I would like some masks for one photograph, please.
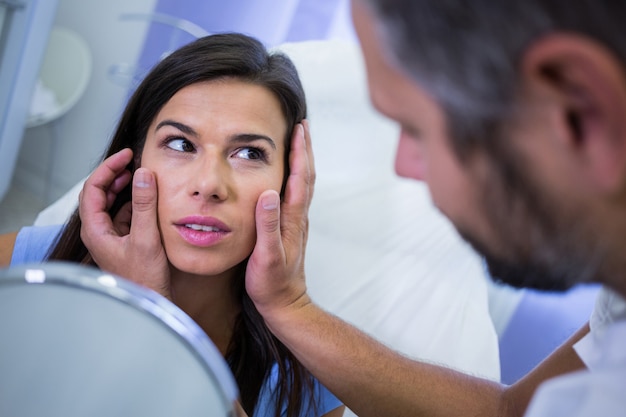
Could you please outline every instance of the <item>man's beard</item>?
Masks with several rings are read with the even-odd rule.
[[[460,235],[484,258],[492,279],[518,288],[530,288],[548,291],[565,291],[578,284],[597,281],[603,253],[594,241],[587,218],[564,204],[557,204],[556,199],[546,191],[523,170],[531,164],[524,164],[519,155],[513,162],[506,151],[504,157],[500,156],[490,176],[491,182],[482,186],[485,191],[483,210],[490,222],[501,247],[493,251],[466,228],[457,226]]]
[[[503,283],[518,288],[529,288],[546,291],[565,291],[580,283],[591,282],[595,275],[595,263],[591,264],[579,258],[574,259],[566,255],[558,256],[556,252],[551,256],[532,257],[531,259],[509,261],[501,256],[494,255],[480,243],[463,232],[459,232],[475,250],[483,256],[491,279],[499,283]]]

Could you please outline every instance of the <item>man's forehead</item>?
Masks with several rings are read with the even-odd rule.
[[[353,12],[352,14],[357,35],[358,35],[366,69],[370,98],[375,108],[384,113],[389,106],[390,92],[394,84],[400,81],[400,72],[388,62],[388,58],[379,36],[378,36],[373,16],[359,0],[353,1]]]

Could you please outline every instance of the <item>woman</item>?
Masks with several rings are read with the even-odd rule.
[[[272,189],[282,192],[288,172],[288,157],[292,132],[306,116],[305,96],[295,68],[289,59],[280,53],[269,54],[259,41],[240,34],[220,34],[199,39],[169,55],[149,73],[130,99],[107,152],[107,158],[128,157],[130,174],[140,167],[149,169],[154,175],[158,192],[158,225],[169,268],[169,288],[151,288],[168,297],[201,326],[225,357],[239,386],[242,407],[247,414],[258,416],[341,416],[344,410],[337,399],[317,383],[296,359],[269,331],[245,292],[243,271],[256,242],[255,205],[262,191]],[[73,261],[98,266],[80,237],[81,219],[77,208],[45,259]],[[124,188],[109,205],[109,213],[119,231],[128,230],[131,214],[130,175],[121,175],[118,181]],[[22,262],[35,251],[43,258],[49,247],[43,243],[33,247],[24,246],[24,241],[49,240],[56,230],[32,228],[17,238],[12,263]]]

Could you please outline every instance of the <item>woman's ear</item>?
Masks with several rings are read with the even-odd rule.
[[[566,146],[597,191],[611,193],[621,191],[626,187],[626,87],[625,68],[613,53],[601,44],[583,36],[566,33],[557,33],[548,35],[533,42],[524,53],[521,67],[524,84],[556,96],[559,109],[559,130]]]

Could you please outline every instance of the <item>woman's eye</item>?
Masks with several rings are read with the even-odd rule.
[[[236,157],[244,159],[255,160],[264,160],[265,158],[265,154],[261,149],[246,147],[248,148],[243,148],[239,149],[236,153]]]
[[[194,149],[193,144],[187,140],[182,138],[176,138],[174,139],[170,139],[165,145],[171,149],[181,152],[192,152]]]

